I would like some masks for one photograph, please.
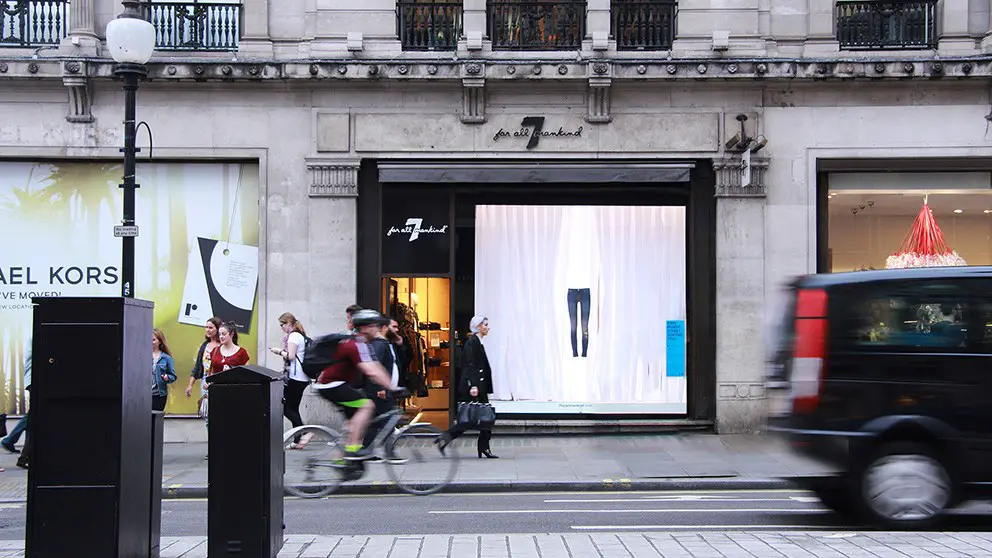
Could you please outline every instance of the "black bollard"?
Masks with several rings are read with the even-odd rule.
[[[153,545],[151,538],[152,489],[161,491],[161,475],[152,487],[152,448],[150,371],[153,303],[135,299],[113,298],[33,298],[34,308],[30,439],[32,447],[29,463],[25,546],[27,558],[46,558],[60,556],[126,557],[147,556]]]
[[[284,455],[282,444],[283,406],[283,390],[282,373],[259,366],[246,365],[208,376],[209,390],[208,449],[208,555],[212,558],[235,556],[242,558],[275,558],[283,544],[283,489]]]

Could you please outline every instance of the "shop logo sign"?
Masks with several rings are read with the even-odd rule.
[[[400,228],[394,227],[390,227],[386,235],[388,238],[394,234],[410,234],[409,242],[413,242],[418,239],[421,234],[445,234],[449,225],[444,225],[439,228],[429,224],[427,228],[423,227],[423,218],[408,218],[404,227]]]
[[[562,127],[551,131],[544,130],[545,117],[532,116],[528,116],[522,119],[520,129],[515,131],[508,131],[501,127],[493,137],[493,141],[498,141],[504,138],[528,138],[528,142],[525,147],[529,150],[534,148],[538,145],[540,138],[545,137],[568,138],[581,138],[583,131],[583,126],[579,126],[575,130],[567,131]]]

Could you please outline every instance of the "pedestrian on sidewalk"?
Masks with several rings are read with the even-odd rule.
[[[30,408],[21,418],[9,434],[0,440],[0,444],[8,451],[12,453],[19,453],[15,446],[23,433],[27,432],[29,422]],[[30,394],[32,379],[32,340],[29,338],[24,365],[24,382],[25,390]],[[31,436],[28,433],[21,455],[17,461],[17,466],[27,469],[28,463],[28,442]],[[0,472],[5,471],[1,467]]]
[[[231,322],[225,322],[220,327],[218,331],[219,346],[215,348],[211,354],[211,361],[210,370],[208,376],[222,372],[238,366],[248,364],[250,356],[247,350],[237,344],[238,340],[238,334],[235,323]]]
[[[160,329],[156,328],[153,330],[152,349],[153,362],[152,373],[152,411],[164,411],[168,396],[168,385],[176,381],[175,365],[164,334]]]
[[[304,425],[300,410],[302,397],[306,389],[310,384],[310,378],[303,372],[302,365],[308,340],[304,327],[292,313],[286,312],[277,318],[284,335],[281,347],[273,347],[269,350],[283,359],[283,367],[285,387],[284,415],[292,424],[294,428]],[[288,449],[303,449],[310,440],[313,434],[308,434],[306,440],[302,440],[300,435],[295,436],[294,440]]]
[[[211,362],[211,356],[213,352],[220,344],[218,337],[218,331],[223,322],[219,317],[212,317],[205,323],[205,339],[199,348],[185,392],[187,398],[191,398],[193,385],[197,381],[201,381],[201,396],[197,406],[197,413],[206,420],[208,412],[206,399],[207,395],[207,387],[204,379],[209,374]]]
[[[487,317],[477,315],[470,320],[470,335],[462,348],[462,371],[457,383],[457,391],[460,402],[470,402],[489,403],[488,394],[492,394],[492,373],[482,340],[490,331]],[[499,458],[491,452],[490,442],[492,433],[490,429],[480,429],[477,445],[478,457]],[[455,439],[471,428],[470,424],[460,424],[455,425],[443,433],[439,441],[441,451]]]
[[[397,322],[384,316],[376,336],[368,342],[373,358],[381,364],[391,379],[391,383],[388,387],[380,385],[366,375],[363,388],[366,395],[375,405],[375,417],[380,416],[396,408],[397,399],[391,389],[405,387],[405,380],[400,372],[399,361],[393,342],[399,336]],[[365,447],[370,447],[385,424],[372,422],[368,427],[363,443]],[[387,460],[398,459],[394,456],[386,455]]]

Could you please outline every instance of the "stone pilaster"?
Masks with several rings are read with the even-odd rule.
[[[937,9],[941,12],[936,19],[940,24],[938,32],[938,52],[950,54],[974,53],[975,41],[969,34],[969,0],[944,0],[937,5]]]
[[[72,0],[68,10],[68,22],[62,22],[68,25],[68,35],[61,40],[60,51],[64,54],[79,56],[96,56],[101,41],[96,31],[95,16],[95,0]]]

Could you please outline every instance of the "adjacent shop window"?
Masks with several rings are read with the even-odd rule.
[[[504,413],[661,413],[682,414],[686,412],[686,207],[622,206],[480,205],[475,207],[475,313],[489,318],[490,334],[483,339],[493,374],[493,394],[488,397]]]
[[[826,271],[835,272],[916,267],[975,265],[992,265],[992,191],[989,172],[967,172],[963,173],[831,173],[828,178]]]

